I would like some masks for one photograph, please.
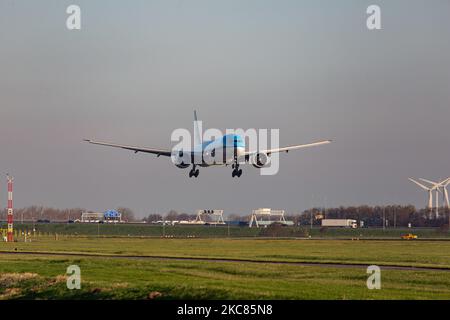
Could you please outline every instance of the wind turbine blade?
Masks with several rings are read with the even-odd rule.
[[[426,186],[411,178],[408,179],[413,182],[423,189],[426,190],[430,190],[430,188]]]
[[[423,181],[432,185],[435,187],[441,184],[443,182],[434,182],[430,180],[419,178],[419,180]]]
[[[450,177],[448,178],[442,182],[444,187],[448,186],[450,183]]]

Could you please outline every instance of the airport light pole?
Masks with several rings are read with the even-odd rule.
[[[163,237],[165,237],[165,221],[163,221]]]
[[[34,220],[33,211],[31,211],[31,216],[33,227],[33,236],[35,236],[35,225]]]
[[[394,228],[396,228],[396,211],[395,207],[393,208],[394,212]]]

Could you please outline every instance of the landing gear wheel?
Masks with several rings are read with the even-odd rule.
[[[232,177],[240,177],[242,174],[242,169],[239,169],[239,165],[236,164],[232,166],[234,167],[234,168],[232,172]]]
[[[239,169],[239,164],[237,162],[233,163],[232,166],[233,170],[232,173],[232,177],[240,177],[242,174],[242,169]],[[236,158],[235,160],[236,161]]]
[[[191,170],[190,169],[189,175],[190,179],[192,177],[198,177],[199,173],[199,171],[200,170],[196,169],[195,164]]]

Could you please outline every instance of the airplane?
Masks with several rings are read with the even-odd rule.
[[[288,152],[292,150],[322,145],[331,143],[331,140],[326,140],[314,142],[307,144],[287,146],[273,149],[246,151],[244,138],[240,135],[234,134],[226,134],[219,138],[208,141],[202,141],[198,125],[197,114],[194,110],[194,146],[191,150],[175,149],[166,149],[152,148],[118,144],[88,139],[84,139],[87,143],[125,149],[130,151],[154,154],[158,157],[162,156],[171,158],[177,168],[185,169],[193,165],[189,173],[189,177],[198,177],[199,173],[198,167],[206,167],[222,165],[232,165],[232,177],[241,177],[242,173],[242,169],[240,169],[240,163],[250,163],[256,168],[260,169],[270,165],[270,156],[274,153]],[[217,163],[217,159],[222,160]],[[200,159],[199,161],[194,159]]]

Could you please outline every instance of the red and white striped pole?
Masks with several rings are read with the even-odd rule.
[[[7,232],[7,240],[8,242],[12,242],[14,241],[13,232],[13,178],[8,175],[7,176],[8,191],[7,212],[7,225],[8,223]]]

